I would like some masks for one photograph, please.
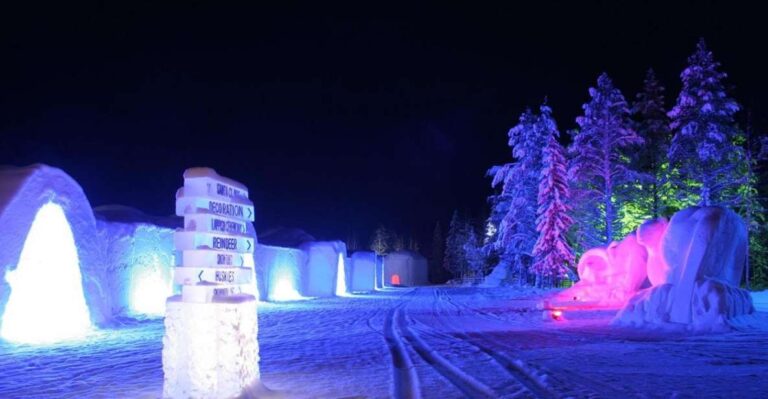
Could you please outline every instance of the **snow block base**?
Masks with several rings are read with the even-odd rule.
[[[637,293],[617,315],[612,322],[612,325],[632,327],[656,327],[664,329],[674,329],[700,331],[717,331],[728,330],[735,319],[741,316],[748,315],[754,312],[751,296],[749,292],[738,287],[734,287],[716,279],[704,279],[696,282],[691,300],[689,320],[676,320],[671,311],[675,297],[675,286],[671,284],[665,284],[642,290]]]
[[[227,297],[215,303],[182,303],[179,295],[168,299],[165,321],[162,356],[164,376],[163,398],[237,398],[259,384],[259,351],[257,339],[257,303],[254,297],[249,295]]]

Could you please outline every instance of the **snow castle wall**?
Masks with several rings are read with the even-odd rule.
[[[335,296],[336,284],[338,269],[339,255],[346,259],[346,244],[340,241],[320,241],[306,243],[301,246],[301,249],[306,252],[308,258],[303,292],[305,296],[318,297],[330,297]],[[349,275],[348,271],[345,275]]]
[[[388,254],[383,260],[384,280],[384,285],[389,286],[397,285],[408,286],[428,285],[428,265],[426,259],[418,253],[407,251],[399,251]]]
[[[133,209],[120,206],[95,207],[97,218],[97,227],[104,251],[103,258],[106,262],[106,285],[112,296],[112,314],[121,316],[160,317],[165,316],[166,298],[174,294],[173,269],[176,264],[173,236],[176,227],[182,227],[182,220],[178,218],[153,218]]]
[[[349,259],[350,279],[350,283],[349,287],[351,292],[364,292],[373,291],[375,287],[376,257],[374,252],[359,251],[352,254],[352,255]]]
[[[81,275],[83,292],[92,322],[97,325],[105,323],[111,317],[112,303],[112,296],[104,282],[106,278],[105,262],[102,258],[101,243],[98,237],[95,218],[89,202],[84,192],[76,181],[60,169],[41,164],[36,164],[26,167],[5,167],[0,169],[0,237],[3,237],[3,244],[0,250],[0,315],[3,315],[10,295],[10,287],[4,276],[16,268],[29,231],[37,212],[46,204],[52,203],[61,207],[74,237]]]
[[[303,296],[301,291],[304,286],[304,277],[306,273],[307,261],[307,255],[303,250],[265,245],[256,245],[254,254],[257,278],[259,285],[260,301],[277,301],[299,299]]]

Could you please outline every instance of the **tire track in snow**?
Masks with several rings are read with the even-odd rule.
[[[404,342],[396,327],[396,319],[404,304],[400,304],[390,310],[384,324],[384,338],[389,348],[392,361],[393,383],[393,396],[397,398],[421,398],[421,394],[418,377],[412,361],[404,344]]]
[[[417,354],[430,366],[441,375],[447,379],[467,397],[472,398],[494,398],[498,396],[491,388],[467,374],[433,349],[419,336],[415,330],[410,327],[404,312],[405,305],[400,308],[396,309],[394,316],[395,321],[408,342]]]
[[[539,398],[546,399],[559,397],[556,393],[552,392],[546,384],[546,374],[542,374],[536,371],[519,359],[513,359],[504,354],[497,351],[458,329],[449,326],[453,332],[453,336],[477,348],[491,358],[504,369],[517,381],[521,384],[532,394]],[[452,305],[460,314],[463,307],[473,313],[477,313],[471,308],[464,305],[460,305],[453,301],[444,289],[436,289],[436,301],[446,303]],[[480,314],[482,316],[487,317],[487,316]]]

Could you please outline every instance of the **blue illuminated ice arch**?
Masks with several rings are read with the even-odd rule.
[[[0,168],[0,237],[4,238],[0,251],[0,337],[5,340],[23,343],[50,343],[79,337],[85,334],[95,325],[103,323],[110,313],[111,297],[102,285],[104,268],[100,260],[102,252],[90,204],[79,185],[62,170],[39,164],[21,168],[9,167]]]

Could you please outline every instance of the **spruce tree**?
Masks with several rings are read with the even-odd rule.
[[[712,52],[707,49],[705,42],[702,38],[697,44],[695,52],[688,59],[688,65],[680,75],[683,85],[674,107],[668,114],[671,120],[670,126],[674,132],[669,151],[669,159],[672,167],[680,176],[676,183],[683,200],[689,203],[697,203],[702,205],[729,204],[733,199],[733,192],[744,179],[739,172],[739,165],[743,163],[743,152],[736,142],[739,133],[734,120],[734,115],[740,108],[736,101],[729,97],[723,82],[727,75],[719,70],[720,64],[714,60]]]
[[[499,221],[494,246],[499,249],[501,260],[506,263],[511,273],[518,276],[522,284],[527,278],[527,267],[531,264],[533,247],[537,236],[535,229],[536,201],[538,178],[542,163],[542,151],[546,143],[546,127],[542,126],[539,116],[528,109],[520,116],[519,123],[510,130],[508,144],[516,161],[495,169],[493,186],[502,185],[502,193],[497,198],[491,217],[492,221],[503,214]],[[544,105],[541,112],[549,109]],[[500,212],[499,207],[503,207],[504,212]]]
[[[643,144],[643,139],[637,135],[631,126],[628,106],[623,95],[613,84],[607,74],[603,73],[598,79],[596,87],[588,89],[592,100],[583,105],[584,114],[576,119],[580,129],[573,134],[573,141],[569,151],[573,157],[569,170],[569,177],[574,183],[574,200],[578,203],[579,227],[582,247],[587,248],[610,243],[621,230],[619,212],[626,198],[635,194],[628,190],[628,183],[638,179],[638,174],[631,169],[627,152],[635,146]]]
[[[637,94],[632,110],[636,121],[635,128],[638,135],[643,138],[644,144],[633,151],[632,157],[635,169],[642,173],[645,178],[641,180],[642,191],[635,201],[638,202],[640,214],[632,216],[641,221],[650,218],[658,218],[666,213],[666,199],[669,194],[667,183],[668,179],[667,175],[668,165],[667,154],[671,137],[671,133],[669,129],[669,120],[666,114],[665,105],[664,88],[657,79],[653,69],[648,69],[642,91]],[[631,226],[632,230],[637,226]]]
[[[467,236],[468,232],[467,227],[468,224],[460,217],[458,211],[454,211],[450,222],[445,245],[445,254],[443,260],[443,265],[446,270],[450,272],[452,276],[457,277],[461,276],[466,273],[467,267],[464,246],[467,240]]]
[[[567,266],[573,264],[574,258],[573,252],[566,240],[566,234],[573,222],[569,214],[570,208],[567,204],[569,199],[569,192],[566,161],[561,145],[556,141],[559,135],[552,119],[553,128],[544,151],[543,162],[544,166],[540,175],[540,183],[538,189],[538,204],[536,229],[539,235],[533,252],[535,259],[532,269],[536,275],[536,281],[538,286],[554,284],[559,279],[565,276],[567,272]]]

